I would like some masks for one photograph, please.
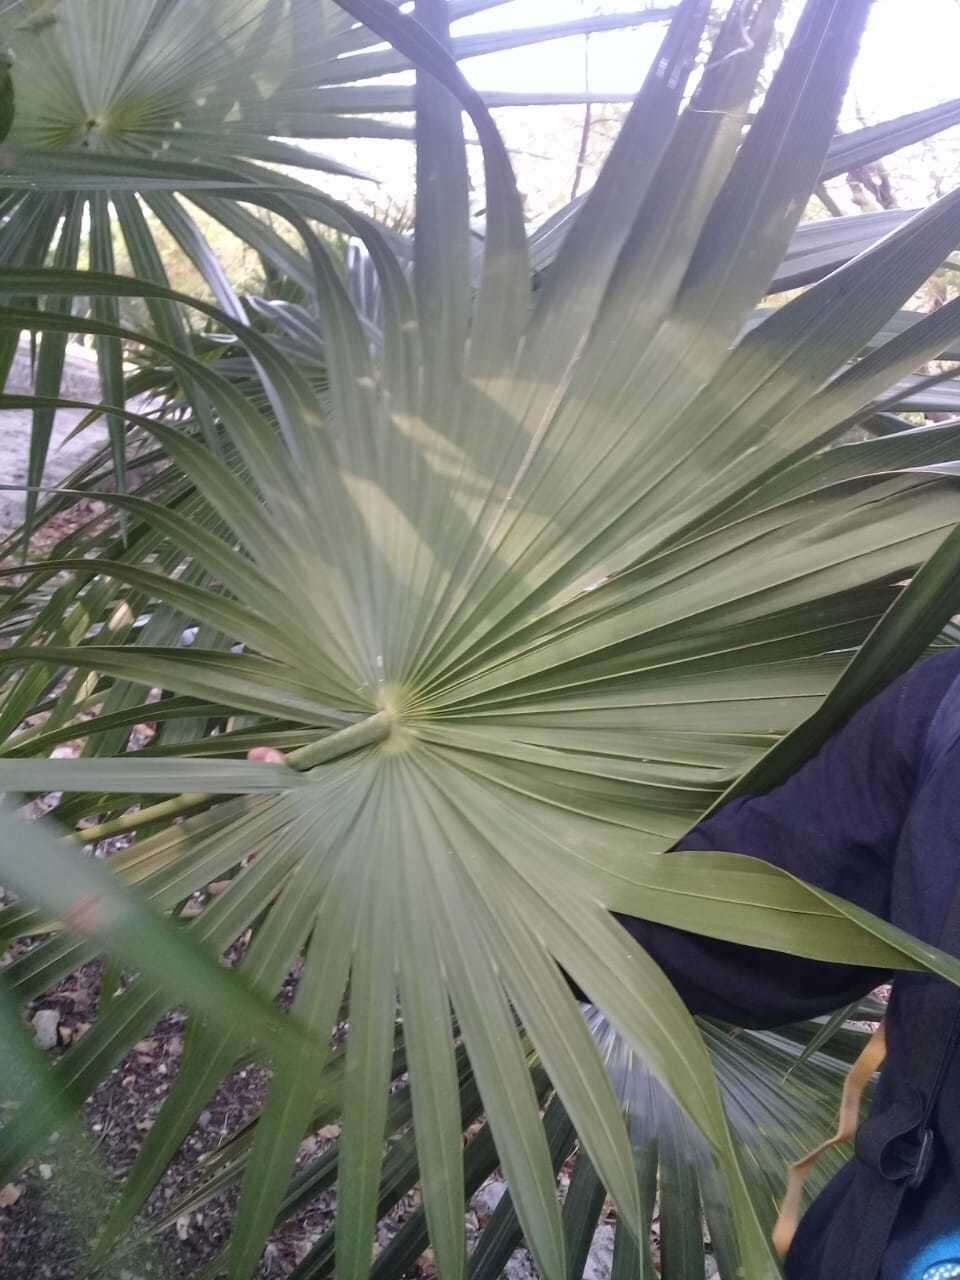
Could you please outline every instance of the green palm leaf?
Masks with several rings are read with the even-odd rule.
[[[212,7],[194,0],[132,0],[120,10],[108,0],[66,0],[38,11],[32,0],[15,0],[0,13],[0,136],[9,139],[2,166],[11,173],[5,195],[3,261],[43,265],[52,254],[57,266],[77,265],[81,224],[89,222],[89,264],[95,269],[113,267],[115,226],[138,276],[167,283],[156,226],[146,219],[136,197],[160,181],[169,191],[195,188],[202,166],[214,164],[230,187],[270,185],[276,164],[346,175],[357,171],[322,154],[313,143],[341,137],[413,138],[409,125],[371,118],[371,112],[410,112],[413,98],[377,84],[335,88],[347,80],[363,85],[409,66],[395,51],[374,48],[378,39],[330,0],[306,6],[295,0],[227,0]],[[663,21],[672,11],[666,8],[460,37],[456,56],[463,57],[599,30]],[[170,195],[149,201],[150,210],[225,303],[223,270],[190,213]],[[221,193],[203,204],[204,211],[256,244],[268,230],[236,206],[234,195]],[[58,393],[65,338],[49,334],[42,339],[36,382],[40,395]],[[119,341],[102,336],[97,349],[105,393],[116,403],[122,366]],[[31,445],[30,484],[41,483],[52,424],[50,411],[37,409]],[[166,303],[147,304],[159,335],[183,347],[187,342],[182,313]],[[125,482],[123,439],[117,415],[110,416],[110,428],[118,481]],[[63,185],[49,178],[73,171],[83,175],[77,194],[64,204]],[[501,0],[449,7],[453,19],[497,7]],[[116,321],[116,304],[105,299],[94,304],[99,317]],[[208,408],[199,397],[194,405],[213,440]],[[5,376],[15,347],[8,341],[0,365]],[[31,529],[35,496],[28,494],[26,529]],[[538,95],[516,93],[516,103],[536,102]],[[281,240],[274,251],[290,253]]]
[[[679,1280],[702,1266],[702,1239],[677,1206],[701,1204],[724,1275],[775,1276],[767,1234],[781,1157],[829,1114],[825,1105],[793,1122],[771,1081],[775,1068],[811,1090],[813,1062],[753,1039],[750,1078],[734,1037],[693,1023],[665,977],[608,916],[609,908],[797,954],[960,977],[960,964],[841,901],[734,853],[660,856],[691,823],[832,695],[846,710],[937,635],[950,608],[960,496],[950,466],[955,430],[821,451],[898,379],[960,338],[955,308],[877,339],[960,239],[960,201],[950,195],[858,259],[750,327],[825,160],[868,0],[811,0],[755,124],[741,133],[776,4],[749,5],[750,57],[741,57],[744,11],[732,12],[690,105],[683,98],[709,6],[685,0],[596,190],[583,202],[544,284],[533,297],[520,203],[505,151],[484,104],[445,51],[445,6],[420,0],[421,25],[383,0],[345,0],[343,8],[417,66],[419,204],[412,284],[397,246],[374,225],[336,209],[366,243],[382,289],[383,341],[374,343],[326,246],[291,205],[319,310],[329,391],[319,398],[287,345],[245,323],[232,295],[200,309],[245,347],[259,400],[187,349],[144,238],[141,280],[11,266],[7,292],[55,302],[0,308],[0,332],[84,330],[109,340],[138,338],[102,314],[78,321],[56,299],[139,294],[155,306],[156,337],[142,336],[178,372],[189,417],[179,429],[115,405],[188,479],[117,499],[129,527],[83,530],[46,564],[17,568],[27,584],[3,606],[16,642],[2,650],[5,750],[0,787],[68,791],[57,815],[149,828],[111,865],[154,911],[171,910],[215,879],[234,877],[190,928],[215,954],[256,925],[242,970],[251,1002],[273,994],[297,955],[305,957],[294,1009],[308,1038],[275,1055],[272,1089],[259,1123],[225,1158],[219,1174],[242,1178],[238,1221],[226,1261],[236,1280],[251,1275],[266,1235],[298,1194],[289,1177],[299,1143],[335,1086],[345,1131],[336,1162],[339,1227],[301,1266],[302,1275],[366,1275],[375,1220],[414,1166],[382,1149],[399,1115],[388,1099],[400,1017],[424,1210],[377,1269],[405,1268],[429,1236],[444,1276],[464,1273],[463,1194],[499,1162],[512,1191],[485,1256],[497,1260],[515,1222],[545,1277],[580,1265],[602,1187],[622,1214],[617,1267],[646,1268],[643,1236],[658,1168],[664,1189],[667,1273]],[[156,687],[178,695],[160,736],[188,717],[229,756],[259,729],[290,748],[295,773],[229,761],[125,757],[121,741],[79,762],[43,759],[54,734],[107,735]],[[220,1050],[201,1028],[103,1241],[116,1244],[237,1049]],[[104,944],[57,934],[58,902],[24,881],[32,902],[0,913],[0,936],[48,935],[6,974],[20,999],[40,991]],[[64,1097],[94,1084],[168,997],[152,969],[64,1059]],[[624,1093],[607,1079],[560,967],[601,1007],[643,1073],[643,1110],[663,1115],[654,1138],[623,1122]],[[484,152],[488,213],[483,263],[472,287],[459,107],[470,113]],[[574,1197],[561,1213],[554,1178],[575,1129],[581,1149]],[[462,1149],[467,1087],[476,1087],[488,1128]],[[349,1024],[344,1058],[316,1050],[339,1020]],[[130,816],[130,797],[149,789],[170,798]],[[809,751],[827,726],[815,720],[792,740]],[[653,149],[654,178],[631,167],[639,149]],[[57,586],[33,616],[22,593],[47,588]],[[212,734],[215,707],[244,717]],[[127,204],[132,239],[142,231],[138,204]],[[24,725],[43,706],[53,725]],[[49,707],[64,676],[71,694]],[[192,625],[206,641],[178,643]]]
[[[835,1132],[837,1098],[845,1075],[870,1034],[855,1024],[832,1038],[829,1048],[817,1044],[818,1024],[806,1024],[776,1032],[744,1031],[705,1021],[700,1024],[718,1079],[732,1128],[742,1148],[750,1193],[760,1218],[771,1229],[776,1218],[786,1164],[796,1158],[797,1149],[809,1150]],[[587,1018],[614,1083],[630,1132],[641,1176],[657,1180],[660,1200],[660,1265],[664,1275],[701,1278],[705,1267],[704,1226],[720,1275],[735,1274],[736,1257],[734,1224],[708,1149],[644,1062],[633,1053],[598,1011],[590,1010]],[[806,1194],[814,1195],[843,1164],[843,1156],[834,1149],[816,1167]],[[644,1263],[640,1258],[639,1274],[645,1276]]]

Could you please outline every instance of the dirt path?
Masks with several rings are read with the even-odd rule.
[[[60,484],[75,467],[103,444],[108,436],[102,423],[93,424],[74,439],[66,439],[84,416],[84,411],[63,409],[56,416],[44,480],[47,485]],[[2,410],[0,414],[0,485],[23,485],[26,481],[33,414],[24,410]],[[95,401],[100,399],[99,381],[93,354],[84,348],[71,346],[68,350],[64,381],[64,396]],[[22,491],[0,489],[0,531],[15,527],[23,518],[25,496]],[[28,393],[32,390],[28,348],[23,346],[16,357],[6,389],[12,393]]]

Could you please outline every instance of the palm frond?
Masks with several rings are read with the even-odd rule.
[[[15,100],[0,177],[4,232],[0,263],[74,267],[80,259],[82,226],[90,232],[86,252],[91,268],[111,270],[121,241],[136,274],[164,285],[168,278],[159,248],[160,226],[199,269],[223,305],[230,306],[225,275],[193,212],[171,193],[196,190],[205,166],[215,168],[227,185],[200,205],[200,210],[268,253],[287,257],[291,250],[236,205],[242,188],[276,185],[275,165],[333,174],[364,175],[322,153],[324,139],[373,137],[412,140],[413,132],[401,117],[413,109],[412,90],[378,84],[381,77],[409,70],[410,64],[394,50],[378,48],[378,37],[331,0],[305,5],[298,0],[226,0],[213,6],[193,0],[133,0],[119,8],[109,0],[71,0],[38,10],[31,0],[16,0],[0,13],[0,45],[10,52],[2,73],[4,102]],[[464,58],[577,34],[664,21],[673,10],[661,8],[527,28],[519,26],[458,37],[455,56]],[[41,396],[58,394],[66,337],[47,334],[40,342],[36,389]],[[122,362],[120,341],[103,335],[96,342],[104,390],[111,402],[118,399]],[[53,411],[37,409],[31,445],[30,485],[42,483]],[[182,315],[170,304],[152,302],[149,313],[158,333],[183,348],[188,342]],[[118,483],[125,484],[124,436],[116,414],[109,419]],[[497,7],[501,0],[443,7],[453,20]],[[0,376],[6,378],[16,343],[11,333],[0,359]],[[116,303],[101,298],[95,305],[102,318],[117,321]],[[53,175],[74,175],[76,191],[67,197]],[[528,105],[544,95],[515,92],[510,101]],[[32,526],[35,503],[32,489],[27,500],[27,530]],[[212,437],[208,410],[199,399],[195,406]],[[581,100],[574,92],[555,99]]]
[[[154,348],[177,374],[186,418],[175,426],[115,404],[171,465],[114,504],[122,513],[72,535],[48,563],[16,567],[0,613],[16,642],[3,649],[2,787],[66,791],[55,816],[144,832],[111,863],[118,890],[163,913],[226,875],[231,883],[189,927],[216,954],[252,927],[240,974],[261,1002],[303,957],[293,1011],[304,1039],[276,1054],[264,1113],[219,1171],[241,1179],[238,1221],[224,1263],[235,1280],[252,1275],[265,1237],[298,1193],[289,1178],[298,1147],[334,1082],[345,1133],[336,1163],[339,1228],[301,1266],[300,1275],[366,1276],[374,1222],[419,1161],[423,1212],[376,1267],[398,1275],[429,1237],[444,1277],[464,1274],[463,1195],[500,1163],[512,1194],[478,1263],[495,1270],[516,1222],[541,1274],[556,1278],[581,1261],[602,1186],[624,1221],[618,1267],[646,1268],[643,1233],[657,1170],[665,1188],[665,1269],[676,1278],[703,1264],[701,1224],[681,1223],[677,1204],[701,1205],[723,1275],[775,1276],[768,1231],[779,1162],[825,1121],[827,1103],[789,1117],[780,1074],[802,1095],[815,1067],[783,1038],[749,1041],[693,1022],[666,978],[610,918],[609,908],[780,951],[883,968],[925,968],[958,982],[960,964],[845,903],[736,853],[660,855],[781,738],[810,750],[829,728],[816,709],[852,705],[939,634],[951,603],[960,497],[952,468],[955,427],[826,449],[901,378],[960,339],[960,313],[950,308],[877,340],[960,239],[960,201],[955,192],[778,310],[756,317],[822,170],[869,2],[811,0],[756,120],[742,132],[777,3],[749,5],[750,56],[743,56],[743,8],[735,6],[690,103],[684,96],[710,6],[684,0],[598,185],[581,204],[542,286],[533,291],[521,206],[505,150],[486,107],[446,51],[446,7],[418,0],[419,23],[384,0],[344,0],[345,11],[417,66],[419,200],[412,281],[403,250],[368,219],[334,208],[366,246],[380,282],[381,326],[374,338],[326,244],[291,203],[323,335],[327,387],[320,397],[293,349],[223,300],[195,309],[242,343],[259,400],[170,331],[154,334],[66,314],[58,299],[142,295],[161,317],[187,303],[145,269],[138,278],[10,266],[0,333],[80,331]],[[235,1053],[198,1020],[183,1074],[135,1168],[102,1247],[119,1240]],[[57,931],[66,903],[32,881],[0,918],[0,936],[47,938],[4,972],[20,999],[39,991],[107,943]],[[64,1059],[63,1080],[89,1090],[169,998],[147,973]],[[176,695],[159,737],[189,718],[199,740],[226,707],[225,761],[130,756],[122,750],[128,716],[157,690]],[[638,1068],[629,1077],[660,1121],[656,1139],[631,1127],[563,973],[600,1006]],[[473,288],[460,108],[471,114],[484,155],[488,211],[482,263]],[[414,1147],[385,1157],[400,1016]],[[291,749],[289,778],[232,760],[240,735],[263,730]],[[47,758],[51,738],[68,726],[94,746],[77,764]],[[572,1198],[561,1211],[554,1177],[575,1136],[582,1153]],[[488,1126],[464,1149],[461,1130],[474,1086]],[[345,1020],[345,1056],[316,1048]],[[162,800],[130,815],[131,798],[151,787]],[[631,164],[656,141],[652,178]],[[206,789],[177,794],[186,770]]]

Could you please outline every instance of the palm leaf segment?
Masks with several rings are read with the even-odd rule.
[[[949,473],[871,469],[869,450],[825,468],[815,453],[898,377],[944,349],[960,329],[955,303],[853,365],[849,364],[960,239],[960,199],[952,196],[740,337],[782,256],[823,161],[868,4],[812,0],[758,118],[741,146],[741,126],[777,5],[763,0],[732,15],[689,109],[679,110],[708,5],[686,0],[610,158],[532,307],[521,211],[508,161],[486,110],[427,31],[379,0],[352,0],[343,7],[418,63],[419,198],[413,287],[377,228],[340,208],[373,257],[383,291],[384,343],[376,357],[324,248],[303,224],[323,310],[331,404],[322,408],[296,368],[226,314],[258,365],[278,427],[217,374],[166,348],[209,400],[241,459],[249,484],[201,444],[142,419],[216,511],[224,537],[127,498],[126,504],[222,586],[216,590],[136,564],[87,565],[246,645],[250,653],[94,645],[7,649],[5,664],[57,663],[308,726],[315,739],[292,757],[306,779],[285,789],[231,764],[195,765],[191,790],[249,793],[136,845],[115,864],[161,910],[236,867],[241,873],[194,927],[217,950],[258,919],[243,971],[268,992],[307,947],[294,1012],[323,1043],[349,989],[336,1247],[337,1276],[366,1276],[378,1191],[398,997],[430,1238],[442,1275],[463,1273],[461,1101],[452,1007],[526,1239],[544,1275],[565,1274],[552,1159],[527,1058],[534,1046],[597,1174],[631,1225],[646,1213],[617,1099],[557,963],[590,994],[695,1125],[730,1208],[730,1248],[751,1277],[776,1274],[766,1239],[771,1189],[739,1160],[705,1044],[664,978],[609,919],[608,907],[803,954],[878,965],[927,966],[956,980],[958,966],[841,903],[732,855],[658,857],[700,811],[821,699],[895,594],[893,587],[937,549],[958,519],[960,500]],[[231,1275],[249,1276],[281,1203],[298,1144],[315,1113],[322,1060],[297,1046],[278,1050],[231,1244]],[[103,1242],[114,1240],[239,1048],[197,1025],[179,1081]],[[31,762],[0,770],[7,787],[171,793],[176,775],[151,761]],[[460,107],[470,111],[484,151],[489,215],[480,289],[472,293]],[[49,273],[47,292],[164,292],[140,283]],[[47,977],[84,953],[54,939],[43,957]],[[9,308],[7,323],[62,329],[64,321]],[[444,6],[422,0],[417,15],[442,35]],[[157,996],[143,987],[138,1017],[156,1017]],[[116,1029],[107,1017],[98,1042],[105,1056]],[[25,271],[10,280],[26,293],[40,278]]]

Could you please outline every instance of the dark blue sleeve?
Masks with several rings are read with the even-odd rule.
[[[925,660],[868,703],[787,782],[767,794],[736,799],[696,826],[674,847],[685,850],[720,850],[757,856],[882,917],[888,914],[892,869],[899,835],[910,801],[927,727],[949,684],[960,675],[960,649]],[[666,971],[691,1011],[751,1027],[772,1026],[816,1016],[856,1000],[886,979],[879,970],[819,962],[704,937],[618,914],[617,918]]]

